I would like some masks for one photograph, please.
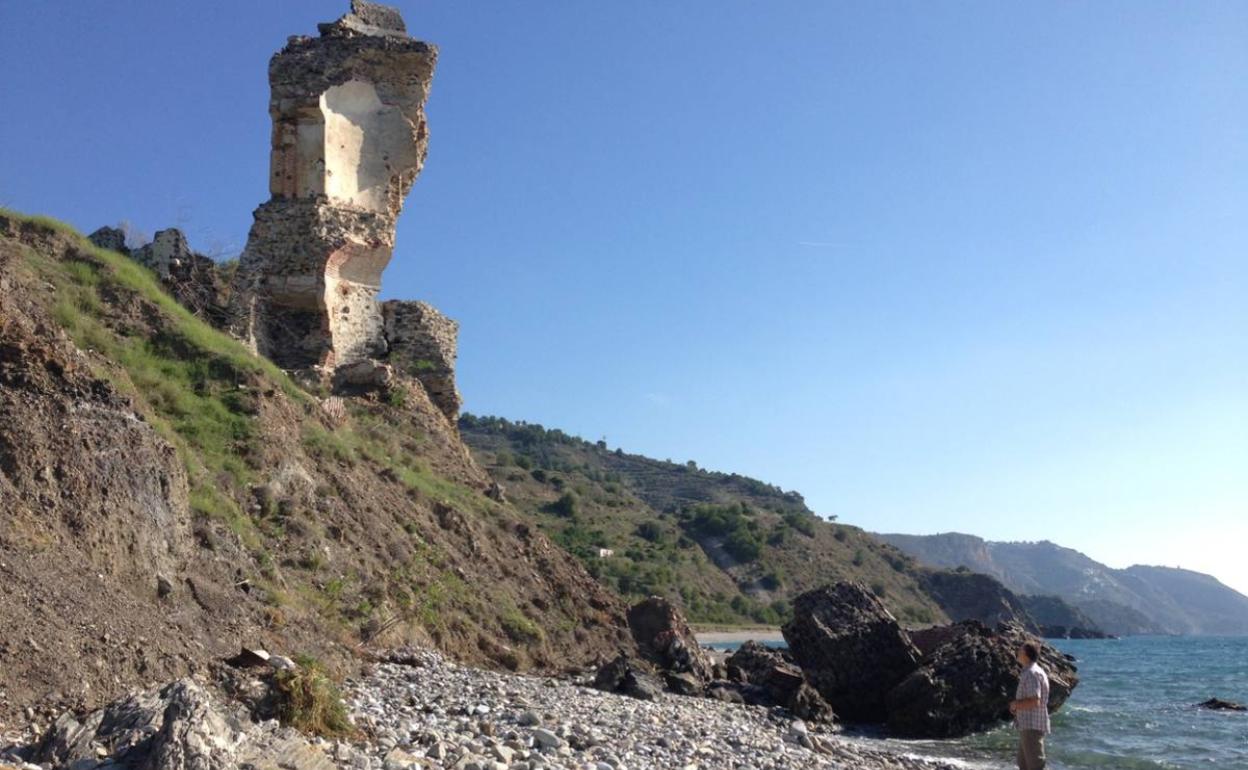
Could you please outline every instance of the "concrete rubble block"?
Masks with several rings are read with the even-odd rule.
[[[126,234],[122,229],[105,226],[98,229],[87,236],[88,240],[96,246],[123,254],[128,255],[130,251],[126,244]]]

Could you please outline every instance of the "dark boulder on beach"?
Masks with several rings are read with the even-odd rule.
[[[796,717],[808,722],[830,722],[836,719],[832,707],[806,680],[802,670],[783,652],[754,641],[746,641],[726,662],[729,678],[733,681],[750,687],[741,689],[744,700],[752,705],[779,706],[786,709]]]
[[[702,685],[713,679],[714,668],[706,654],[698,644],[695,635],[678,609],[667,600],[659,597],[651,597],[638,603],[628,610],[627,617],[629,627],[643,658],[656,666],[663,672],[675,674],[689,674]],[[680,689],[686,689],[683,682]]]
[[[884,722],[887,718],[885,695],[917,668],[920,654],[905,632],[876,596],[860,583],[843,582],[806,592],[797,597],[793,605],[793,619],[781,629],[792,655],[810,683],[844,720],[865,722]]]
[[[1071,659],[1051,647],[1036,640],[1017,624],[1001,624],[995,631],[976,621],[965,621],[948,627],[915,633],[926,653],[919,666],[887,694],[887,725],[894,734],[907,737],[951,738],[990,728],[1010,718],[1008,706],[1014,695],[1021,667],[1014,656],[1025,641],[1036,641],[1041,649],[1040,663],[1050,677],[1049,711],[1054,711],[1062,705],[1078,682],[1077,671]]]
[[[598,669],[592,686],[602,691],[622,694],[643,700],[654,700],[662,690],[658,678],[639,662],[631,659],[627,655],[621,654]]]
[[[1217,698],[1209,698],[1211,699],[1195,705],[1198,707],[1211,710],[1244,712],[1248,710],[1248,706],[1236,702],[1228,701]]]

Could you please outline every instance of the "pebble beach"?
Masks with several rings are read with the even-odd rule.
[[[847,770],[943,770],[954,765],[881,750],[862,739],[847,738],[768,709],[664,693],[651,702],[598,691],[579,681],[502,673],[458,666],[431,652],[416,655],[412,665],[378,664],[367,677],[349,683],[347,695],[351,716],[368,740],[335,743],[324,747],[340,768],[403,770],[414,767],[455,768],[462,770],[531,770],[535,768],[589,768],[603,770],[757,768],[761,770],[788,768],[843,768]]]

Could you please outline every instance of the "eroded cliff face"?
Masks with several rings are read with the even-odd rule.
[[[290,654],[305,653],[349,669],[360,646],[431,645],[462,661],[518,668],[555,669],[598,662],[631,645],[622,605],[576,562],[496,497],[490,479],[473,463],[453,425],[421,384],[396,371],[387,391],[347,396],[309,394],[273,366],[202,322],[165,292],[164,284],[123,256],[100,249],[73,233],[0,211],[0,584],[0,722],[30,705],[52,711],[96,705],[132,686],[203,672],[245,643]]]
[[[426,350],[410,373],[443,394],[438,400],[452,420],[459,408],[453,388],[456,326],[423,324],[428,313],[392,313],[387,318],[377,300],[382,274],[394,253],[396,220],[427,155],[428,130],[424,110],[437,58],[436,47],[409,37],[398,13],[381,5],[355,0],[351,12],[337,21],[320,25],[320,37],[294,37],[270,62],[272,134],[270,200],[258,208],[235,284],[233,330],[257,351],[287,369],[316,370],[327,377],[340,367],[386,358],[393,339]]]
[[[357,0],[346,17],[321,27],[320,38],[295,37],[271,62],[273,120],[272,199],[260,207],[227,302],[220,271],[176,230],[159,231],[151,244],[129,251],[121,231],[104,227],[87,239],[61,224],[0,210],[0,583],[0,721],[34,704],[41,718],[69,707],[86,708],[133,685],[204,672],[244,644],[313,656],[349,670],[362,646],[432,645],[461,660],[519,669],[581,667],[632,647],[621,604],[568,555],[520,517],[472,460],[457,431],[456,323],[423,302],[376,302],[382,271],[392,256],[396,218],[426,154],[425,102],[437,52],[407,36],[397,12]],[[240,334],[252,350],[218,331],[221,326]]]

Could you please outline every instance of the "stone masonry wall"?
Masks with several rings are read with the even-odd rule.
[[[392,300],[382,304],[385,335],[389,348],[388,360],[392,365],[420,381],[434,403],[453,422],[457,419],[462,400],[455,383],[458,324],[425,302]]]
[[[337,21],[320,25],[320,38],[295,36],[270,62],[272,141],[269,200],[258,208],[233,291],[233,332],[286,369],[333,368],[384,354],[383,320],[376,300],[382,273],[393,253],[396,220],[425,159],[428,135],[424,112],[437,55],[435,47],[408,37],[400,15],[394,10],[362,0],[353,0],[350,13]]]

